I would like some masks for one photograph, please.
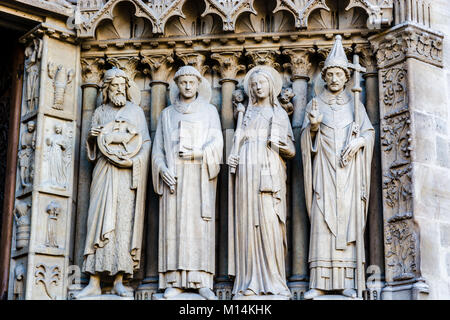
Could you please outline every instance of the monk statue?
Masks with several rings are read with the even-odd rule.
[[[352,66],[348,61],[343,48],[340,36],[337,36],[333,47],[325,62],[321,75],[326,84],[323,91],[311,100],[306,108],[306,114],[301,133],[301,142],[307,211],[310,219],[311,227],[309,252],[310,288],[304,295],[305,300],[328,294],[336,294],[352,298],[356,297],[357,284],[356,277],[358,269],[364,266],[363,232],[367,214],[370,185],[370,175],[375,133],[362,103],[352,95],[347,85],[350,78],[350,70]],[[355,83],[359,88],[359,81],[355,78]]]
[[[183,66],[176,72],[170,90],[172,104],[162,111],[158,120],[152,153],[152,173],[154,190],[159,196],[159,286],[164,292],[161,299],[179,299],[182,293],[185,298],[214,300],[218,299],[212,291],[215,266],[215,217],[217,177],[219,173],[223,150],[223,140],[219,115],[215,106],[209,103],[211,95],[211,85],[193,66]]]
[[[102,276],[114,278],[112,293],[121,297],[133,298],[133,291],[123,285],[123,278],[131,278],[140,265],[144,221],[146,185],[151,143],[145,116],[142,108],[132,102],[130,94],[130,80],[124,71],[117,68],[113,68],[105,72],[102,89],[103,93],[103,104],[95,110],[87,142],[87,149],[88,159],[95,163],[92,175],[83,268],[83,272],[90,275],[89,284],[73,298],[77,299],[101,295],[100,281]],[[131,139],[125,132],[122,136],[123,141],[117,138],[117,123],[124,124],[125,130],[131,128],[136,134]]]

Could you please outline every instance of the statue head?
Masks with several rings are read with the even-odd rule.
[[[129,89],[129,78],[123,70],[114,67],[105,72],[102,89],[103,97],[103,104],[110,102],[117,107],[121,107],[125,105],[127,101],[131,101]]]
[[[335,93],[339,93],[344,89],[345,85],[350,79],[350,71],[348,67],[348,61],[344,49],[342,45],[342,37],[339,35],[337,35],[332,49],[329,54],[324,64],[322,71],[322,76],[323,80],[327,83],[327,87],[331,92]]]
[[[251,76],[249,80],[249,88],[250,98],[252,105],[258,104],[258,102],[262,101],[268,98],[271,106],[276,106],[276,96],[274,93],[274,81],[272,75],[264,70],[256,70]]]
[[[56,134],[62,134],[62,126],[58,124],[59,125],[55,125],[54,130]]]
[[[190,101],[194,100],[197,96],[198,91],[200,82],[202,78],[200,73],[194,67],[190,66],[183,66],[175,73],[174,80],[178,87],[181,101],[186,100]]]
[[[35,129],[35,122],[33,121],[29,121],[27,124],[27,129],[29,133],[32,133]]]

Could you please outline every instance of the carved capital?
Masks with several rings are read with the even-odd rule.
[[[366,74],[375,73],[376,73],[377,69],[377,63],[375,57],[375,56],[371,47],[367,45],[361,46],[363,45],[357,45],[355,49],[355,53],[357,53],[360,57],[360,61],[362,66],[366,68],[367,70]]]
[[[96,58],[81,58],[82,72],[82,79],[84,85],[91,84],[99,84],[102,79],[104,70],[105,60],[106,59],[98,57]]]
[[[414,58],[419,60],[439,67],[443,67],[443,34],[414,24],[405,24],[390,30],[389,32],[378,35],[370,39],[377,61],[379,69],[391,66],[400,62],[407,58]]]
[[[111,57],[107,57],[107,62],[114,67],[118,68],[124,71],[132,81],[133,80],[138,72],[137,66],[138,67],[140,60],[141,59],[137,56],[109,56]]]
[[[305,79],[309,79],[308,74],[311,66],[310,59],[310,55],[316,51],[311,48],[300,48],[296,49],[285,49],[282,54],[290,58],[290,63],[285,63],[282,67],[289,69],[292,75],[292,80],[298,79],[300,78]]]
[[[226,52],[215,53],[211,55],[211,58],[217,61],[219,63],[213,67],[213,70],[219,73],[222,79],[235,79],[239,71],[245,70],[245,66],[239,63],[239,59],[243,53],[239,52],[230,51]]]
[[[176,52],[176,56],[181,59],[184,64],[185,65],[189,65],[195,67],[203,76],[209,67],[205,65],[204,65],[206,58],[205,54],[197,52]]]
[[[280,71],[281,67],[279,63],[278,64],[277,59],[281,53],[279,50],[275,49],[254,49],[252,50],[248,50],[245,55],[250,58],[251,62],[249,65],[249,69],[259,65],[266,65],[274,68],[279,71]]]
[[[149,53],[141,53],[142,57],[140,62],[145,65],[144,73],[150,75],[153,81],[166,82],[169,74],[173,67],[174,60],[172,51],[158,52],[152,51],[147,52]]]

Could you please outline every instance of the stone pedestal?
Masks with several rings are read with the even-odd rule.
[[[196,293],[186,292],[185,292],[178,295],[167,299],[163,297],[163,293],[161,293],[153,294],[152,299],[153,300],[206,300],[204,297]]]

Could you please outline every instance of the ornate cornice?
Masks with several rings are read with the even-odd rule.
[[[407,58],[413,58],[438,67],[443,67],[443,34],[414,23],[405,23],[373,37],[369,38],[374,52],[376,56],[377,62],[379,68],[385,68],[398,63]]]

